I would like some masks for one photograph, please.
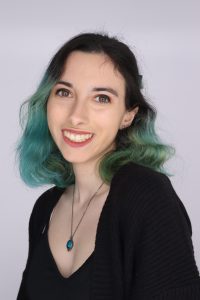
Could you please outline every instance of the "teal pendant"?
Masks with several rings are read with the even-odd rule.
[[[66,245],[67,250],[69,251],[73,248],[74,244],[72,239],[69,239]]]

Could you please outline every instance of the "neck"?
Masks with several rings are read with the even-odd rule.
[[[73,164],[73,168],[75,176],[75,186],[72,187],[72,196],[73,194],[73,187],[74,189],[74,203],[78,204],[83,205],[88,202],[95,193],[96,193],[95,198],[97,198],[100,196],[104,195],[109,189],[109,185],[103,182],[100,176],[99,175],[98,168],[94,165],[93,167],[85,164]]]

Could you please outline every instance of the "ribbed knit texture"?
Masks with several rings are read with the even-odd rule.
[[[118,169],[111,182],[110,191],[102,210],[97,229],[92,273],[91,294],[90,300],[191,300],[200,300],[200,277],[196,263],[192,240],[192,226],[186,209],[174,190],[170,180],[167,176],[146,167],[133,163],[129,163]],[[51,212],[65,189],[53,187],[42,194],[37,200],[32,211],[29,222],[29,252],[18,295],[17,300],[28,300],[26,293],[26,276],[34,247],[41,235],[44,227],[48,222]]]

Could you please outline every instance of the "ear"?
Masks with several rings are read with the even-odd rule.
[[[137,105],[133,110],[129,111],[126,111],[121,122],[120,127],[120,128],[123,127],[121,128],[125,127],[128,127],[132,122],[139,109],[139,108]]]

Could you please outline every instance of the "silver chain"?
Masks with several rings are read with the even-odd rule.
[[[80,220],[77,226],[76,227],[75,231],[74,232],[72,236],[72,234],[73,214],[74,198],[74,194],[75,186],[74,184],[73,195],[72,210],[71,226],[71,237],[72,239],[76,231],[84,216],[89,205],[91,201],[97,193],[104,183],[103,181],[102,183],[98,189],[92,197],[89,202],[83,214],[83,215]]]

